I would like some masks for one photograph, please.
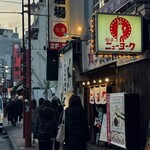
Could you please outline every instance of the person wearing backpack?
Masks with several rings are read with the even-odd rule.
[[[37,115],[36,120],[34,126],[33,133],[33,137],[34,139],[38,139],[39,149],[40,150],[52,150],[53,142],[54,138],[56,137],[57,129],[57,123],[56,114],[54,110],[53,110],[51,106],[51,102],[49,100],[45,100],[42,105],[42,106],[39,111]]]

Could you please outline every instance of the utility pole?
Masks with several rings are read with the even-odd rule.
[[[24,4],[24,0],[22,0],[22,29],[23,51],[23,90],[24,108],[24,120],[23,127],[24,125],[23,131],[23,135],[25,139],[25,147],[31,147],[31,114],[31,14],[30,10],[31,12],[30,6],[31,8],[30,1],[31,0],[28,0],[28,4],[26,5]],[[28,21],[28,42],[27,49],[25,45],[24,28],[24,13],[27,13]],[[27,11],[24,10],[25,6],[27,9]],[[27,58],[28,56],[28,60],[27,62]]]
[[[22,65],[23,80],[23,103],[25,104],[25,80],[26,76],[25,73],[26,75],[25,71],[26,67],[25,69],[26,65],[26,57],[25,59],[26,55],[25,41],[24,34],[24,30],[25,32],[24,28],[25,24],[24,23],[24,0],[22,0],[22,53],[23,59],[22,57],[23,65],[22,63],[23,67]],[[25,138],[25,106],[24,104],[23,106],[23,117],[24,115],[23,122],[23,138]]]
[[[49,4],[49,0],[48,1],[48,50],[50,50],[50,23],[49,25],[50,21],[50,17],[49,10],[50,12]]]
[[[27,104],[25,101],[25,106],[26,104],[25,109],[25,147],[31,147],[31,14],[30,10],[31,12],[30,5],[30,0],[28,0],[28,51],[27,53],[29,58],[28,61],[28,65],[26,69],[27,69],[27,85],[28,83],[27,91],[28,95],[27,93]]]

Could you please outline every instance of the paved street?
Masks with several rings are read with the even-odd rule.
[[[5,149],[1,149],[3,150],[38,150],[38,143],[37,141],[34,145],[33,143],[31,148],[25,148],[25,139],[23,137],[23,123],[19,124],[16,124],[18,125],[14,127],[7,123],[7,119],[5,117],[4,122],[4,131],[6,130],[9,137],[9,138],[3,138],[1,135],[0,140],[0,148],[1,146],[7,148]],[[94,145],[88,144],[88,150],[107,150],[106,146],[105,148],[104,145],[105,144],[100,144],[100,146],[98,146],[98,147]],[[10,139],[10,142],[9,140]],[[10,146],[10,149],[9,148]]]
[[[0,134],[0,149],[3,150],[13,150],[13,148],[8,136],[6,132],[3,132],[3,134]]]

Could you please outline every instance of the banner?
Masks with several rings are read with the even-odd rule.
[[[92,104],[94,104],[95,98],[94,92],[94,88],[90,88],[90,98],[89,102]]]
[[[106,104],[106,95],[107,85],[101,85],[98,87],[91,87],[90,90],[90,100],[89,100],[91,104],[95,104],[93,103],[98,104]]]

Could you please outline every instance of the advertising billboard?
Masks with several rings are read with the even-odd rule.
[[[22,60],[21,55],[21,44],[19,43],[14,42],[13,45],[12,51],[13,55],[13,68],[12,77],[14,82],[18,83],[22,80],[21,71],[21,58]]]
[[[122,148],[126,148],[126,141],[125,124],[125,116],[124,99],[124,93],[109,93],[111,94],[107,94],[107,139],[108,143],[115,145]]]
[[[140,53],[142,50],[142,17],[138,15],[132,15],[118,14],[98,13],[96,15],[96,46],[97,52],[104,53]]]

